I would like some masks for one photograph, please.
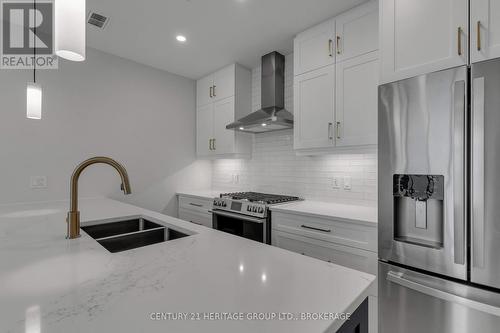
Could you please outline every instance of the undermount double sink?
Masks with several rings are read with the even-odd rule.
[[[141,217],[135,217],[133,218],[126,218],[116,221],[99,224],[94,224],[86,226],[82,226],[81,229],[94,239],[111,253],[120,252],[172,240],[189,236],[191,235],[157,223],[152,222],[145,218]]]

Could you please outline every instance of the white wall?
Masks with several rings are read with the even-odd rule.
[[[91,166],[82,176],[80,182],[80,196],[112,196],[150,209],[176,215],[175,192],[178,188],[208,188],[210,184],[211,163],[206,161],[195,161],[195,81],[165,72],[95,50],[89,48],[86,61],[82,63],[60,61],[58,70],[38,71],[38,82],[43,86],[43,120],[30,120],[25,118],[26,84],[31,78],[32,72],[0,69],[0,203],[68,199],[70,175],[75,166],[84,159],[98,155],[110,156],[123,164],[127,169],[131,180],[133,196],[124,197],[119,190],[120,181],[115,171],[107,166]],[[30,189],[29,180],[32,175],[48,176],[48,189]]]
[[[220,189],[226,191],[243,191],[252,190],[283,194],[298,195],[307,199],[340,202],[351,202],[355,201],[361,204],[375,204],[377,197],[377,157],[376,152],[365,154],[342,154],[315,156],[296,156],[293,147],[293,130],[287,130],[254,135],[252,160],[218,160],[213,162],[213,176],[212,185],[214,189]],[[293,54],[286,55],[285,70],[285,108],[293,113]],[[261,70],[260,66],[252,70],[252,110],[260,109],[261,89]],[[348,191],[333,188],[331,178],[348,176],[352,178],[352,189]],[[239,175],[239,183],[235,184],[233,180],[233,175]]]

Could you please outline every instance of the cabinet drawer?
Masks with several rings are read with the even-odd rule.
[[[272,219],[272,226],[273,230],[290,233],[323,241],[330,242],[365,250],[377,252],[377,228],[363,225],[352,222],[347,222],[300,215],[289,214],[277,212],[273,212]]]
[[[377,253],[363,250],[309,238],[290,233],[272,230],[272,245],[294,252],[354,269],[376,275],[377,273]]]
[[[188,197],[179,196],[179,210],[182,209],[188,210],[204,214],[211,214],[212,204],[212,199],[203,199]]]
[[[190,210],[185,210],[187,209],[180,208],[179,211],[179,218],[185,221],[191,222],[196,224],[205,226],[211,228],[212,228],[212,215],[209,213],[202,213]]]

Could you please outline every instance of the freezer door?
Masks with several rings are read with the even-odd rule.
[[[417,268],[465,280],[466,276],[466,239],[465,214],[466,204],[465,191],[466,145],[467,67],[459,67],[383,85],[379,87],[379,132],[378,168],[379,208],[379,258]]]
[[[472,180],[471,245],[472,249],[471,260],[471,280],[476,283],[493,287],[500,288],[500,59],[475,64],[472,66],[471,79],[472,98],[471,102],[472,108]]]
[[[473,332],[490,333],[499,332],[500,322],[500,295],[462,284],[422,274],[380,262],[379,267],[379,332],[388,333],[420,333],[424,332],[433,333],[469,333]]]

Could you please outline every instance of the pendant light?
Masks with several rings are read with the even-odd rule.
[[[33,58],[33,83],[28,83],[27,88],[27,109],[26,114],[27,118],[32,119],[41,119],[42,113],[42,89],[40,85],[36,83],[36,25],[36,0],[34,0],[33,3],[34,11],[33,15],[34,23],[34,29]]]
[[[85,50],[86,46],[86,0],[55,0],[55,51],[57,56],[72,61],[84,61],[86,56]]]

